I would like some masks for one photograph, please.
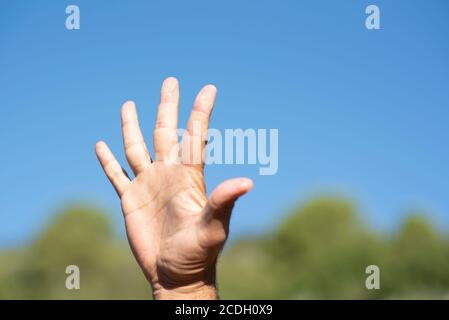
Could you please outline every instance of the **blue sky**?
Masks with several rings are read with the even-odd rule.
[[[97,162],[94,152],[95,141],[105,139],[124,166],[118,109],[127,98],[136,101],[145,137],[150,141],[161,81],[168,76],[177,76],[181,85],[180,126],[186,121],[194,97],[203,84],[215,83],[219,93],[212,121],[213,128],[279,128],[279,170],[275,176],[259,176],[257,165],[210,166],[206,170],[209,191],[224,179],[235,176],[250,176],[255,182],[255,189],[237,204],[231,227],[233,236],[261,231],[271,227],[294,205],[314,195],[337,192],[356,200],[367,221],[380,228],[393,228],[409,208],[425,208],[436,223],[449,227],[449,125],[449,4],[445,1],[204,1],[0,1],[0,97],[1,203],[0,246],[16,245],[33,236],[61,206],[78,201],[89,201],[109,210],[122,231],[119,203]],[[369,31],[365,28],[365,7],[370,4],[379,5],[381,13],[381,30]],[[65,6],[77,4],[81,12],[81,30],[69,31],[65,28]]]

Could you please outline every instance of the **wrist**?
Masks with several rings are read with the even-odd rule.
[[[178,287],[174,288],[165,288],[159,285],[153,285],[153,298],[156,300],[214,300],[218,299],[217,291],[215,284],[207,284],[203,282],[200,282],[192,284]]]
[[[216,258],[195,271],[190,270],[175,268],[171,265],[160,263],[153,268],[145,270],[151,271],[145,274],[151,285],[153,293],[154,300],[213,300],[218,299],[216,284]]]

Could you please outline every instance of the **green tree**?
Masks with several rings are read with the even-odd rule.
[[[5,276],[9,287],[16,289],[9,292],[0,291],[5,296],[12,298],[43,299],[133,298],[151,298],[151,292],[127,247],[122,241],[118,241],[107,215],[96,209],[85,207],[72,207],[57,216],[41,235],[28,247],[21,251],[18,261],[14,263],[14,271],[10,269],[10,274]],[[65,270],[68,265],[77,265],[80,269],[81,286],[80,290],[68,290],[65,286],[66,275]]]
[[[266,234],[238,239],[225,251],[218,264],[218,279],[219,291],[222,298],[245,299],[350,298],[361,299],[384,298],[436,298],[449,297],[449,239],[425,218],[428,214],[415,212],[408,215],[398,230],[390,234],[384,234],[370,230],[363,222],[356,206],[351,201],[338,197],[318,197],[306,202],[281,219],[279,225]],[[117,236],[107,214],[95,208],[84,206],[76,206],[67,209],[57,215],[33,242],[22,248],[0,251],[0,298],[51,299],[109,299],[122,298],[150,299],[151,295],[149,286],[133,257],[127,244]],[[381,290],[369,290],[365,289],[366,267],[373,264],[379,266],[381,273]],[[68,290],[65,286],[66,275],[65,270],[68,265],[77,265],[81,272],[81,290]]]
[[[435,227],[425,218],[423,213],[417,212],[413,212],[405,219],[400,230],[393,238],[391,243],[390,258],[390,262],[388,267],[385,271],[385,289],[396,295],[403,295],[409,297],[432,298],[441,296],[449,291],[449,252],[447,239],[437,231]]]

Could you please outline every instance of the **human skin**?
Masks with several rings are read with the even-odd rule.
[[[130,101],[124,103],[121,112],[123,139],[126,157],[135,177],[131,180],[117,161],[107,145],[102,140],[96,144],[96,154],[104,171],[120,198],[129,244],[137,261],[151,285],[154,299],[214,299],[218,297],[216,286],[216,261],[229,232],[229,221],[235,201],[252,188],[252,180],[245,178],[237,178],[228,180],[220,184],[207,199],[204,178],[204,151],[210,117],[217,91],[213,85],[204,86],[195,99],[186,130],[179,143],[177,130],[178,124],[179,84],[175,78],[169,77],[163,82],[153,137],[155,155],[152,159],[145,144],[139,125],[135,104]]]

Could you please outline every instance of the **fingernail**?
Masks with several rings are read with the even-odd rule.
[[[248,189],[246,188],[251,189],[253,187],[253,183],[252,180],[248,179],[244,179],[243,181],[242,179],[241,186],[246,189]]]
[[[215,86],[213,85],[208,85],[206,86],[205,86],[202,93],[205,98],[211,98],[215,95],[217,90]]]
[[[168,77],[170,78],[165,79],[163,83],[162,90],[165,91],[171,91],[175,90],[178,85],[178,83],[177,79],[173,77]]]

